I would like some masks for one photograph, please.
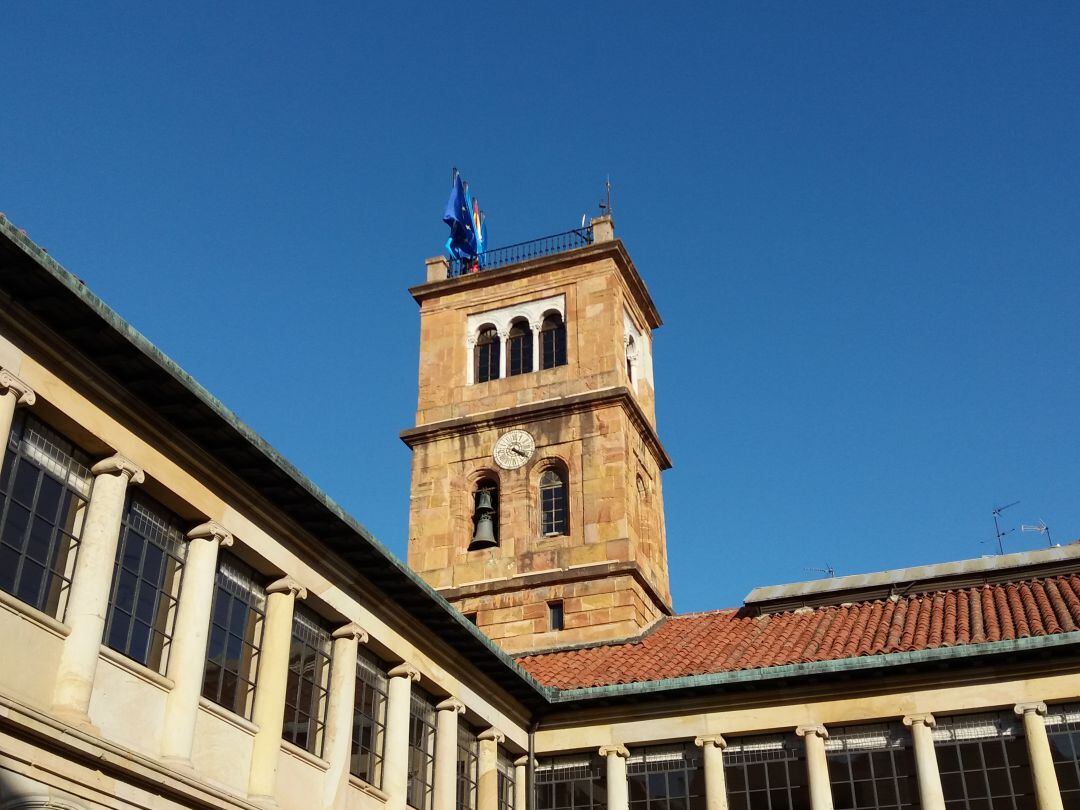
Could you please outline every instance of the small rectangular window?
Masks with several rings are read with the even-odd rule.
[[[478,625],[478,612],[472,612],[470,613],[465,613],[464,616],[468,621],[475,625]]]
[[[555,631],[564,630],[564,608],[562,600],[548,603],[549,623],[549,629]]]
[[[222,554],[216,577],[202,692],[202,696],[250,720],[253,703],[265,607],[265,594],[254,571],[236,559]]]

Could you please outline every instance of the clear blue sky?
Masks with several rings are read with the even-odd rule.
[[[1005,525],[1045,519],[1060,542],[1080,537],[1080,12],[1076,3],[868,4],[543,4],[539,9],[503,5],[24,3],[7,6],[1,31],[0,208],[401,555],[405,555],[410,455],[396,435],[412,423],[416,392],[417,311],[405,288],[423,279],[423,259],[440,252],[450,166],[459,165],[488,212],[491,243],[506,244],[567,229],[595,208],[606,173],[616,183],[615,222],[667,322],[655,336],[659,431],[676,465],[664,478],[672,583],[680,611],[735,605],[752,586],[810,578],[828,562],[841,574],[970,557],[993,551],[992,505],[1019,499]],[[1039,547],[1044,538],[1017,532],[1006,538],[1010,550]]]

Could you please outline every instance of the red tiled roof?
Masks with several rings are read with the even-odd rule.
[[[518,662],[544,685],[567,689],[648,681],[793,664],[930,649],[1063,633],[1080,629],[1080,574],[1066,575],[928,593],[904,597],[751,616],[738,608],[671,617],[638,639],[628,642],[522,656]]]

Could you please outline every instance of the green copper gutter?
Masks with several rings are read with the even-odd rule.
[[[678,678],[573,689],[547,689],[548,699],[555,704],[584,700],[643,695],[705,687],[720,687],[759,683],[766,685],[772,681],[810,676],[859,672],[909,665],[954,661],[982,656],[1012,653],[1026,653],[1080,645],[1080,631],[1059,634],[904,652],[892,653],[699,675]]]

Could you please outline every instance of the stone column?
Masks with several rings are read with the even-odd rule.
[[[492,728],[481,732],[478,736],[479,744],[478,769],[477,810],[498,810],[498,747],[505,739],[504,735]]]
[[[167,675],[175,683],[167,698],[161,756],[176,765],[189,765],[206,661],[208,635],[215,590],[218,550],[233,545],[233,536],[218,523],[211,521],[201,524],[187,533],[188,545],[172,643],[170,648]]]
[[[56,675],[53,709],[60,718],[77,725],[89,724],[88,712],[103,635],[128,484],[142,484],[145,472],[128,459],[116,455],[94,464],[90,472],[95,476],[74,569],[65,620],[72,630],[64,642]]]
[[[500,351],[499,360],[499,378],[504,380],[507,376],[508,360],[507,362],[509,330],[499,330],[498,335]]]
[[[7,370],[0,368],[0,462],[7,448],[16,407],[19,405],[32,406],[36,403],[36,394],[26,383]]]
[[[449,698],[437,704],[435,746],[433,810],[455,810],[456,804],[457,770],[457,747],[458,715],[464,713],[466,706],[454,698]]]
[[[537,371],[541,370],[541,338],[542,322],[535,322],[530,325],[533,340],[532,347],[532,355],[533,371]]]
[[[368,634],[356,623],[350,623],[333,632],[332,666],[323,752],[323,758],[330,764],[325,779],[324,799],[323,803],[325,808],[343,807],[350,770],[358,649],[359,644],[368,642]]]
[[[833,806],[824,741],[829,736],[826,728],[819,724],[799,726],[796,730],[796,734],[804,738],[805,745],[811,804],[812,810],[832,810]]]
[[[1045,703],[1040,702],[1018,703],[1014,708],[1016,714],[1022,717],[1032,776],[1035,789],[1038,810],[1062,810],[1063,805],[1044,719],[1047,709]]]
[[[406,810],[407,801],[411,683],[419,680],[419,672],[409,664],[403,663],[388,671],[389,677],[383,762],[382,788],[387,797],[385,810]]]
[[[726,783],[722,753],[727,744],[721,735],[699,737],[695,739],[695,745],[702,748],[703,754],[706,791],[706,810],[728,810],[728,803],[726,791]]]
[[[628,810],[629,805],[626,761],[630,753],[624,745],[606,745],[599,748],[599,756],[606,758],[607,802],[607,810]]]
[[[913,740],[920,797],[920,803],[923,810],[945,810],[945,805],[934,743],[932,736],[932,731],[936,724],[935,718],[929,713],[907,715],[903,719],[904,724],[911,727]]]
[[[514,762],[514,806],[515,810],[527,810],[528,803],[528,790],[527,777],[528,755],[517,758]]]
[[[266,588],[267,597],[257,682],[252,720],[259,728],[254,739],[249,776],[248,796],[257,801],[272,801],[275,790],[277,766],[282,740],[294,606],[297,598],[304,599],[307,595],[306,589],[290,577],[283,577]]]

